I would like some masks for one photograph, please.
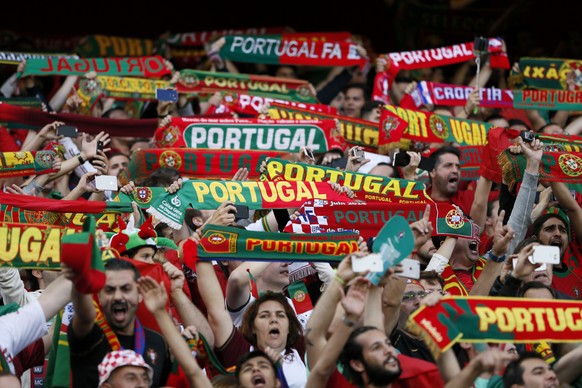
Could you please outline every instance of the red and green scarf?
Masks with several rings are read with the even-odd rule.
[[[249,172],[249,179],[258,179],[260,165],[266,158],[283,157],[288,153],[276,151],[203,149],[175,148],[165,148],[163,149],[155,149],[141,150],[134,152],[122,179],[127,181],[131,180],[138,181],[144,180],[153,172],[162,167],[169,167],[177,169],[181,177],[211,179],[231,179],[240,168],[246,168]]]
[[[407,324],[410,331],[421,334],[425,342],[436,356],[450,348],[457,341],[477,343],[493,342],[534,343],[545,341],[555,343],[578,342],[582,340],[582,330],[581,309],[579,301],[546,300],[494,297],[461,297],[449,298],[445,297],[435,306],[422,306],[411,315]]]
[[[148,79],[144,78],[105,76],[99,76],[94,79],[86,79],[84,78],[79,81],[78,95],[86,101],[94,101],[102,97],[109,97],[119,99],[156,100],[156,88],[166,89],[172,86],[169,81]]]
[[[80,39],[76,52],[83,57],[140,57],[152,55],[154,47],[154,41],[149,39],[142,39],[101,35],[89,35]]]
[[[59,58],[78,59],[78,56],[74,55],[64,54],[56,54],[52,53],[50,54],[32,53],[16,52],[0,51],[0,64],[5,64],[16,65],[20,64],[23,60],[38,59],[53,58],[57,59]]]
[[[377,202],[336,202],[319,200],[317,201],[308,201],[300,208],[300,216],[287,224],[284,231],[290,233],[327,233],[349,231],[354,231],[366,240],[377,235],[379,230],[394,216],[404,216],[409,223],[415,222],[422,218],[427,203],[409,203],[405,204]],[[429,202],[431,206],[430,221],[434,226],[433,235],[441,235],[468,238],[478,238],[479,231],[470,220],[453,206],[448,204]]]
[[[77,114],[63,113],[51,114],[46,112],[0,103],[0,125],[5,125],[10,128],[25,129],[39,129],[43,127],[48,123],[55,121],[60,121],[64,122],[68,125],[76,126],[80,132],[85,132],[91,134],[98,134],[105,129],[112,136],[128,136],[139,137],[152,136],[157,126],[158,119],[135,119],[121,120],[105,118],[97,118]]]
[[[391,105],[385,105],[384,108],[396,115],[408,123],[408,127],[402,132],[402,137],[411,140],[420,142],[435,143],[453,142],[463,146],[478,146],[485,145],[487,141],[487,131],[494,126],[487,123],[463,119],[427,112],[417,111]],[[395,138],[393,141],[397,143],[400,139]]]
[[[469,61],[476,57],[473,50],[473,42],[468,42],[446,47],[442,47],[431,49],[397,52],[382,55],[382,57],[388,60],[388,69],[392,74],[396,74],[400,70],[409,70],[425,68],[429,68]],[[503,41],[498,38],[489,38],[489,44],[488,51],[491,55],[490,62],[491,67],[509,69],[509,61],[506,52],[502,51],[502,47]]]
[[[330,182],[334,182],[352,189],[355,195],[354,199],[363,200],[369,202],[377,201],[385,203],[389,202],[407,204],[417,202],[424,202],[431,201],[426,193],[424,184],[418,182],[354,172],[341,171],[333,168],[288,161],[273,158],[268,160],[266,171],[261,177],[262,180],[279,181]]]
[[[63,236],[76,233],[81,228],[72,228],[53,225],[33,224],[6,223],[0,222],[0,265],[7,267],[25,268],[47,270],[56,270],[60,269],[61,248],[61,240]]]
[[[148,212],[175,229],[181,229],[186,209],[192,207],[201,210],[215,210],[225,201],[229,200],[236,204],[245,205],[254,210],[260,209],[289,208],[300,207],[306,200],[315,199],[334,201],[343,201],[348,200],[344,194],[339,194],[332,189],[329,184],[312,182],[294,182],[280,181],[276,182],[224,181],[192,180],[185,183],[181,189],[174,194],[165,193],[155,188],[137,188],[133,198],[145,197],[150,205]],[[128,196],[120,193],[118,199],[128,205]],[[146,205],[145,201],[137,201],[142,206]]]
[[[557,89],[566,90],[569,88],[567,82],[567,75],[573,71],[576,75],[579,74],[582,61],[571,59],[548,58],[524,57],[519,60],[520,73],[512,72],[509,78],[509,84],[512,89],[534,88],[541,89]],[[582,83],[577,75],[576,77],[575,84],[575,90],[582,90]]]
[[[98,75],[127,76],[153,78],[160,78],[165,75],[171,75],[171,69],[169,69],[161,56],[145,56],[141,57],[94,58],[80,59],[67,58],[63,57],[57,58],[34,58],[27,60],[26,67],[20,77],[24,77],[32,75],[42,76],[57,75],[63,76],[74,75],[84,75],[88,72],[95,71]]]
[[[38,109],[42,109],[42,103],[39,99],[32,97],[22,97],[4,98],[0,97],[0,103],[3,103],[26,108]]]
[[[261,108],[265,105],[269,106],[275,103],[295,108],[306,109],[313,112],[336,114],[337,109],[325,104],[314,104],[298,102],[264,96],[252,95],[242,93],[224,92],[221,106],[229,110],[237,113],[258,116],[261,112]],[[207,113],[211,113],[209,110]]]
[[[130,203],[122,203],[110,201],[96,201],[74,200],[57,200],[18,194],[10,194],[0,193],[0,203],[4,205],[9,205],[23,209],[38,211],[60,212],[86,213],[96,214],[105,212],[132,213],[133,209]]]
[[[243,35],[225,36],[226,42],[220,51],[221,57],[225,59],[240,62],[271,64],[309,65],[316,66],[363,66],[367,60],[360,56],[356,48],[358,44],[345,41],[349,34],[341,33],[326,33],[300,34],[265,35],[261,36]]]
[[[258,150],[268,150],[284,152],[300,152],[303,147],[309,147],[315,152],[324,152],[334,148],[345,149],[345,143],[337,130],[333,120],[273,120],[251,119],[211,119],[189,118],[173,118],[168,126],[158,128],[155,134],[156,145],[161,148],[176,147],[221,149]]]
[[[39,151],[0,152],[0,178],[16,176],[42,175],[58,171],[53,168],[53,163],[57,152],[49,150],[41,150]]]
[[[358,251],[357,234],[347,232],[337,233],[297,234],[248,231],[243,229],[213,225],[207,225],[203,230],[201,240],[198,246],[198,256],[200,260],[242,260],[265,261],[322,262],[334,262],[338,263],[348,254]]]
[[[582,147],[574,146],[575,151],[566,151],[544,152],[539,169],[539,180],[569,183],[582,183]],[[521,154],[517,155],[513,154],[507,150],[499,155],[498,161],[502,171],[504,181],[512,190],[515,184],[522,181],[524,172],[526,167],[526,158]]]
[[[513,92],[514,98],[514,107],[520,109],[536,109],[555,110],[578,111],[582,110],[582,90],[577,91],[555,90],[543,90],[528,89],[524,90],[516,90]]]
[[[278,120],[287,119],[306,120],[319,119],[326,120],[331,119],[338,120],[340,124],[340,132],[344,139],[350,144],[363,146],[374,152],[378,145],[378,124],[370,121],[342,116],[337,114],[318,112],[309,109],[298,107],[292,107],[277,103],[271,103],[269,109],[269,117]]]
[[[176,85],[177,90],[181,93],[203,93],[226,92],[243,93],[260,96],[311,103],[316,103],[317,101],[311,92],[307,81],[256,75],[213,72],[186,69],[180,71],[180,79]]]

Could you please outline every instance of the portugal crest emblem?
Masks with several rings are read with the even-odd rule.
[[[448,126],[445,120],[435,114],[429,118],[429,124],[430,128],[434,135],[441,139],[445,139],[449,137],[450,131]]]
[[[382,127],[383,130],[385,134],[385,138],[390,138],[391,131],[397,128],[399,123],[397,118],[388,116],[383,122]]]
[[[141,204],[146,204],[150,202],[152,198],[152,192],[150,188],[146,187],[141,187],[137,188],[136,193],[134,197],[136,201],[137,202]]]
[[[579,177],[582,173],[582,159],[575,155],[571,154],[563,154],[559,156],[559,165],[563,173],[571,177]]]
[[[164,151],[160,156],[159,161],[159,165],[162,167],[171,167],[177,169],[181,168],[182,162],[181,158],[179,154],[173,151]]]
[[[297,290],[294,294],[292,298],[298,302],[302,302],[304,301],[306,296],[304,292],[301,290]]]
[[[463,227],[464,223],[465,223],[463,214],[456,209],[452,209],[447,213],[446,218],[446,222],[448,226],[454,229],[458,229],[462,227]]]
[[[160,145],[162,148],[166,147],[170,147],[174,145],[177,141],[180,135],[180,133],[179,129],[175,126],[169,126],[163,130],[161,134],[161,137],[159,141]]]

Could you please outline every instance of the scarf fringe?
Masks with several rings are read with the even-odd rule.
[[[178,230],[182,229],[182,224],[177,223],[161,213],[157,210],[152,207],[151,207],[146,210],[146,211],[160,221],[166,224],[173,229]]]

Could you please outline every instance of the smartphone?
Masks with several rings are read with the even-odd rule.
[[[157,88],[156,91],[156,99],[159,101],[166,101],[177,102],[178,100],[178,94],[177,90],[173,89],[165,89]]]
[[[401,277],[404,277],[412,279],[420,279],[420,261],[408,258],[404,258],[399,264],[402,268],[402,272],[396,274]]]
[[[373,253],[363,257],[358,257],[352,256],[352,271],[356,273],[361,273],[366,271],[373,272],[379,272],[383,271],[383,266],[384,266],[382,258],[379,253]]]
[[[407,166],[410,162],[410,155],[405,152],[397,152],[394,156],[393,165],[397,167],[402,167]],[[421,160],[420,160],[418,168],[427,171],[432,171],[436,162],[433,158],[421,156]]]
[[[341,158],[333,159],[329,166],[333,168],[336,168],[345,169],[347,164],[347,158],[345,157]]]
[[[557,265],[560,264],[561,259],[560,256],[560,248],[556,246],[544,245],[538,245],[533,247],[533,251],[532,260],[533,263],[544,263]]]
[[[96,189],[101,190],[118,191],[118,188],[117,177],[112,175],[98,175],[100,176],[95,176],[95,185]]]
[[[534,133],[527,131],[522,131],[521,133],[520,131],[520,136],[526,144],[527,143],[532,143],[535,138]]]
[[[474,46],[473,50],[476,52],[488,52],[489,45],[489,41],[487,38],[483,37],[476,37],[474,41]]]
[[[315,158],[311,149],[307,147],[303,147],[303,151],[304,155],[310,159],[310,160],[314,161],[315,159]]]
[[[545,263],[536,268],[533,270],[536,272],[546,271],[547,267]],[[514,258],[512,262],[512,263],[514,270],[517,264],[517,258]]]
[[[250,217],[249,212],[249,207],[244,205],[236,205],[235,203],[234,207],[236,208],[236,211],[232,212],[231,210],[231,214],[235,214],[235,221],[241,220],[243,219],[247,219]]]
[[[61,136],[65,137],[74,138],[78,137],[78,131],[77,127],[64,125],[64,126],[57,127],[56,132],[57,136]]]
[[[355,148],[351,150],[351,156],[355,157],[357,162],[361,162],[364,158],[364,152],[363,150],[355,149]]]
[[[104,143],[102,141],[98,141],[97,143],[97,147],[96,149],[98,154],[99,151],[103,151],[104,147]]]

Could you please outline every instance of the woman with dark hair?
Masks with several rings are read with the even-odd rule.
[[[249,306],[245,312],[240,330],[235,327],[229,314],[225,307],[225,303],[222,292],[211,263],[199,261],[197,265],[199,291],[208,311],[208,320],[215,336],[215,352],[218,358],[227,368],[237,364],[240,357],[252,350],[261,350],[282,356],[282,369],[288,383],[289,387],[303,387],[307,380],[306,367],[304,361],[304,355],[305,351],[301,325],[297,318],[295,313],[283,294],[268,291],[259,297]]]

